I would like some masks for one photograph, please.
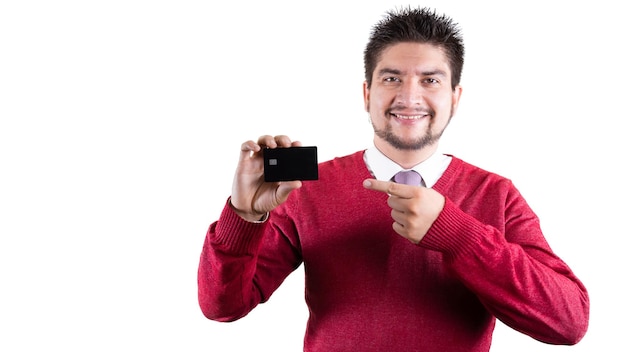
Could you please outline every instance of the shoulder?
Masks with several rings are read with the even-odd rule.
[[[319,164],[319,167],[324,169],[331,168],[337,168],[356,167],[365,163],[363,158],[365,150],[361,150],[347,155],[335,157],[335,158],[325,161]]]
[[[512,183],[510,179],[492,171],[480,167],[465,161],[455,156],[451,155],[452,159],[449,166],[440,179],[440,186],[445,188],[457,186],[461,185],[471,187],[485,187],[512,188]]]
[[[363,158],[364,152],[363,150],[347,155],[341,156],[322,162],[318,166],[320,180],[324,180],[328,178],[335,179],[352,175],[369,174],[367,167]]]

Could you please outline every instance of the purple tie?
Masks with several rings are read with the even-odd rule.
[[[421,184],[422,179],[420,175],[416,171],[410,170],[408,171],[401,171],[396,174],[393,179],[395,182],[408,185],[417,186],[421,186],[422,182]]]

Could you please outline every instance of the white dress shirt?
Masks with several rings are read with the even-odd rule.
[[[372,146],[365,151],[364,156],[364,160],[369,170],[376,179],[383,180],[391,180],[394,175],[400,171],[408,171],[387,157],[374,146]],[[421,174],[422,180],[422,185],[430,188],[437,182],[449,165],[452,159],[451,156],[439,153],[436,151],[433,155],[411,169]]]

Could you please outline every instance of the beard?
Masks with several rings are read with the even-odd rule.
[[[438,132],[433,131],[433,120],[434,114],[431,115],[431,119],[426,132],[423,136],[408,140],[404,140],[392,132],[390,124],[386,124],[383,129],[379,129],[372,123],[373,128],[376,135],[377,136],[388,143],[396,149],[410,151],[420,150],[426,147],[434,144],[439,141],[445,129],[448,125],[452,117],[452,111],[444,127]]]
[[[409,150],[413,151],[422,149],[427,146],[431,145],[438,141],[442,134],[442,132],[434,135],[430,128],[425,135],[418,138],[412,140],[406,141],[395,135],[390,129],[388,125],[385,129],[381,130],[374,127],[374,131],[376,135],[387,142],[395,148],[399,150]]]

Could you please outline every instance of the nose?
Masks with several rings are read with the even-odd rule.
[[[424,95],[424,89],[419,83],[418,79],[411,79],[403,82],[403,84],[399,87],[396,98],[397,102],[404,105],[408,107],[422,104]]]

